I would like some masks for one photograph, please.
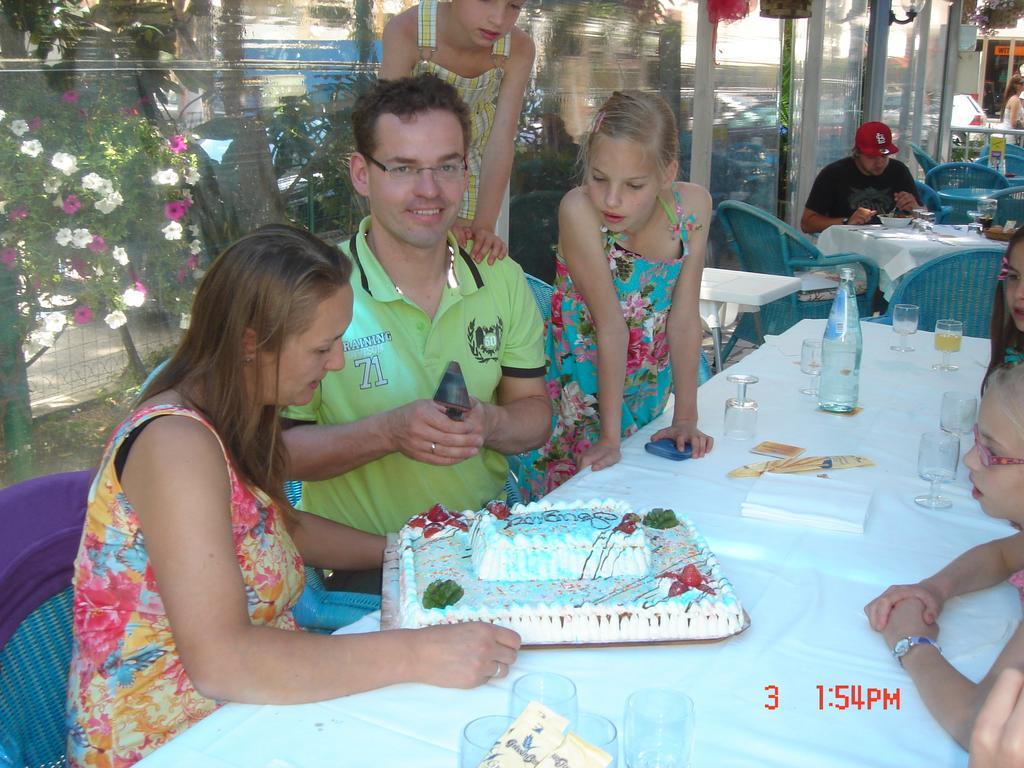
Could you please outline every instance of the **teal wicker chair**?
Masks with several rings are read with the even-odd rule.
[[[930,170],[938,165],[938,162],[931,157],[924,149],[915,143],[910,144],[914,156],[921,168],[923,173],[927,174]]]
[[[532,275],[549,284],[553,283],[555,272],[555,251],[558,240],[558,212],[560,201],[566,192],[554,190],[537,190],[512,197],[509,203],[509,254],[523,269],[528,275]]]
[[[953,317],[964,322],[964,336],[989,338],[993,298],[1003,253],[1006,248],[993,246],[989,248],[957,250],[927,262],[901,278],[889,304],[890,308],[900,303],[917,305],[920,309],[919,330],[934,331],[936,320]],[[891,308],[890,313],[871,320],[891,325]]]
[[[977,205],[976,199],[968,197],[963,199],[943,198],[942,193],[948,190],[977,188],[992,190],[1004,189],[1010,186],[1005,176],[987,166],[968,162],[952,162],[939,165],[927,173],[925,181],[927,185],[936,190],[944,204],[952,205],[953,211],[946,219],[947,223],[961,224],[971,222],[968,212],[975,209]]]
[[[1006,189],[999,190],[988,197],[997,201],[998,206],[993,219],[994,224],[1002,225],[1011,220],[1015,220],[1019,226],[1024,226],[1024,186],[1013,186]]]
[[[728,241],[735,252],[744,271],[793,276],[797,272],[855,264],[863,267],[866,278],[864,292],[858,295],[858,309],[862,317],[869,315],[878,284],[878,269],[870,260],[856,254],[823,255],[807,237],[776,217],[745,203],[730,200],[719,204],[716,214]],[[804,318],[827,318],[831,307],[831,297],[824,297],[820,300],[801,301],[797,293],[762,306],[760,312],[764,334],[779,334]],[[758,341],[752,316],[748,313],[742,317],[723,352],[723,360],[727,358],[737,338]]]
[[[1024,147],[1022,147],[1012,143],[1007,143],[1005,149],[1005,156],[1007,157],[1014,156],[1024,158]],[[973,162],[978,162],[986,165],[988,164],[987,160],[990,148],[989,143],[986,143],[979,157]]]
[[[528,284],[533,294],[542,318],[546,322],[550,319],[551,311],[551,301],[554,290],[553,286],[539,278],[527,273],[525,276]]]
[[[946,217],[952,213],[952,206],[947,205],[943,205],[936,191],[921,181],[915,179],[915,185],[917,192],[917,198],[927,209],[935,214],[935,223],[945,223]]]
[[[1015,176],[1024,176],[1024,152],[1012,154],[1008,152],[1004,159],[1004,169],[1003,173]],[[989,159],[987,155],[974,160],[974,163],[989,167]]]
[[[0,523],[5,531],[0,543],[0,685],[0,766],[64,766],[66,734],[65,715],[67,682],[72,644],[72,587],[73,563],[79,546],[92,471],[81,471],[38,477],[0,490]]]

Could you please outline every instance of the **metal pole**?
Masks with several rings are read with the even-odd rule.
[[[942,95],[940,105],[940,113],[938,122],[939,132],[938,146],[942,153],[940,160],[944,162],[949,160],[952,134],[950,125],[954,88],[959,52],[959,32],[962,9],[962,0],[951,0],[949,7],[945,44],[945,58],[942,81]]]
[[[892,7],[891,0],[878,0],[871,8],[869,24],[869,55],[864,86],[863,116],[861,121],[877,121],[881,119],[884,104],[889,22],[889,16]]]
[[[697,27],[694,96],[692,113],[693,121],[690,181],[710,189],[711,184],[711,159],[713,147],[714,96],[714,85],[713,81],[715,52],[712,43],[712,35],[713,29],[708,17],[707,0],[699,0]]]

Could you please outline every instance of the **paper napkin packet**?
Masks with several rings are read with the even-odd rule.
[[[787,474],[765,473],[755,482],[741,508],[741,516],[826,530],[850,533],[862,533],[872,494],[871,488],[840,481],[827,477]]]
[[[839,456],[817,456],[788,459],[781,459],[744,465],[728,473],[728,477],[734,478],[753,477],[759,477],[766,473],[789,474],[826,471],[862,467],[875,466],[870,459],[854,455],[841,455]]]
[[[565,732],[569,721],[538,702],[532,701],[523,711],[490,750],[490,754],[479,764],[478,768],[520,768],[524,766],[535,766],[539,768],[606,768],[612,761],[612,757],[602,750],[582,740],[574,734]]]

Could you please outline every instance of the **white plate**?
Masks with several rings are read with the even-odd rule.
[[[912,220],[910,217],[898,217],[880,216],[879,218],[883,226],[890,228],[904,228],[908,226]]]

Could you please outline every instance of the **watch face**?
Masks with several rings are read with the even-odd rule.
[[[910,647],[910,642],[909,638],[904,638],[898,641],[894,647],[893,652],[895,656],[900,657],[906,654]]]

